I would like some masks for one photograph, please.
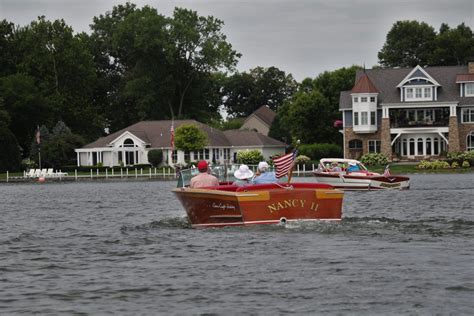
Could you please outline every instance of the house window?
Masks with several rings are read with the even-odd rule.
[[[123,147],[135,147],[134,141],[132,139],[128,138],[126,139],[125,139],[123,143]]]
[[[354,103],[358,103],[358,97],[354,97],[353,100]]]
[[[361,112],[361,125],[368,125],[368,112]]]
[[[208,160],[209,160],[209,155],[210,151],[209,149],[205,149],[204,152],[204,154],[203,159]]]
[[[409,99],[413,99],[413,89],[411,88],[407,88],[406,91],[406,98]]]
[[[173,150],[172,153],[172,163],[176,163],[178,159],[178,157],[177,150]]]
[[[362,149],[362,141],[358,139],[354,139],[354,140],[349,141],[349,149],[355,149],[359,150]]]
[[[375,97],[370,97],[370,102],[375,102]]]
[[[415,140],[412,138],[410,138],[409,143],[409,151],[408,155],[410,156],[414,156],[415,154]]]
[[[474,123],[474,108],[464,108],[466,109],[462,109],[462,123]]]
[[[225,160],[227,161],[230,160],[230,148],[225,148],[223,153],[224,159]]]
[[[432,155],[432,147],[431,138],[426,138],[426,155]]]
[[[184,154],[184,159],[186,163],[189,163],[190,161],[190,153],[189,151],[185,151]]]
[[[466,83],[465,86],[465,96],[474,96],[474,83]]]
[[[368,149],[369,153],[380,153],[381,145],[381,141],[377,140],[369,140],[368,143]]]
[[[417,155],[419,156],[423,155],[423,151],[424,143],[422,138],[418,138],[417,141]]]
[[[354,125],[359,125],[359,121],[358,116],[359,113],[358,112],[354,112]]]
[[[467,151],[473,151],[474,149],[474,131],[471,131],[467,136]]]
[[[425,98],[431,98],[431,88],[427,87],[428,88],[424,88],[424,94]]]
[[[361,97],[361,102],[367,102],[367,97]]]
[[[376,125],[376,112],[373,111],[369,113],[371,113],[371,125]]]
[[[420,99],[422,98],[422,88],[416,88],[415,91],[415,98]]]
[[[434,138],[434,144],[433,149],[434,149],[433,151],[434,155],[439,155],[439,143],[438,138]]]

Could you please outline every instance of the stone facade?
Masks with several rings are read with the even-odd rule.
[[[381,140],[381,133],[380,129],[375,133],[355,133],[352,128],[345,128],[344,131],[345,139],[344,150],[345,154],[345,158],[352,159],[358,159],[364,154],[368,152],[369,148],[368,141],[371,140]],[[362,140],[362,149],[349,149],[349,142],[352,140]],[[383,140],[381,145],[383,147]]]
[[[390,119],[388,118],[382,118],[381,127],[381,152],[386,155],[390,159],[392,156],[391,139],[390,128]]]
[[[452,115],[449,119],[449,139],[448,151],[451,152],[456,152],[460,151],[460,147],[459,132],[457,117]]]
[[[471,131],[474,132],[474,124],[466,124],[460,123],[458,127],[459,135],[459,139],[460,151],[466,151],[467,149],[467,136]]]

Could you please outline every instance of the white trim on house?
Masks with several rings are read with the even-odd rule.
[[[434,86],[438,87],[441,86],[438,82],[427,73],[423,68],[418,65],[417,66],[413,68],[410,72],[397,86],[397,88],[400,88],[404,86],[409,81],[417,79],[428,80],[432,82]],[[427,77],[410,77],[418,70],[419,70]]]

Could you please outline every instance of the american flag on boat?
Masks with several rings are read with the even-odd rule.
[[[288,174],[291,169],[293,168],[295,159],[297,154],[297,149],[292,152],[277,158],[273,160],[276,170],[276,178],[280,178]]]

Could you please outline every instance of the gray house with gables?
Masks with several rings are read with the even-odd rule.
[[[467,66],[424,67],[362,70],[357,72],[354,87],[349,91],[341,91],[339,108],[343,115],[344,154],[346,158],[358,158],[368,152],[382,152],[392,159],[415,160],[440,157],[447,152],[474,150],[474,62]]]
[[[202,160],[206,160],[216,164],[231,163],[236,162],[238,152],[242,151],[257,150],[261,152],[265,159],[277,154],[285,153],[286,144],[255,131],[245,130],[232,130],[222,131],[211,127],[195,120],[163,120],[159,121],[142,121],[106,136],[75,150],[77,155],[77,166],[89,166],[101,164],[105,166],[116,166],[120,165],[129,166],[139,164],[148,164],[148,152],[153,149],[160,149],[163,153],[163,164],[171,166]],[[207,135],[208,145],[200,151],[188,152],[172,148],[171,141],[172,136],[171,129],[173,123],[173,130],[184,124],[191,124],[196,126]]]

